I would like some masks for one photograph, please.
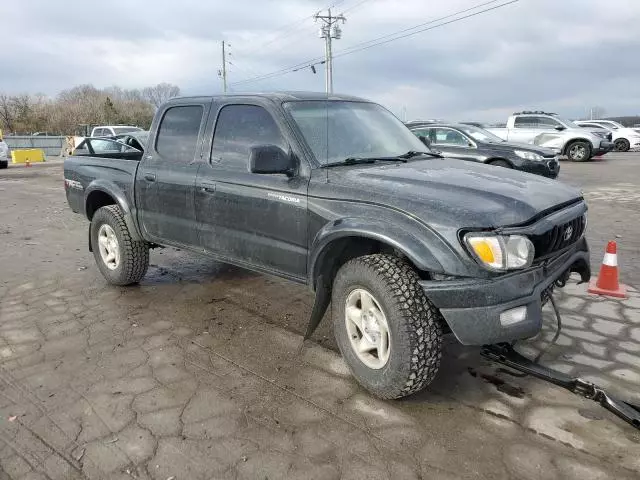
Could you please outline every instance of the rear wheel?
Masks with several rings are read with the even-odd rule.
[[[621,139],[617,139],[614,143],[614,147],[615,151],[622,152],[627,152],[630,148],[630,142],[623,138],[619,138]]]
[[[121,209],[116,205],[109,205],[96,210],[91,223],[91,243],[96,263],[101,272],[108,282],[115,285],[130,285],[138,282],[145,276],[149,263],[149,249],[146,242],[133,240],[127,226]]]
[[[357,381],[375,395],[387,399],[400,398],[422,390],[434,379],[440,365],[442,342],[442,318],[439,312],[428,300],[418,282],[419,278],[413,269],[401,259],[390,255],[374,254],[353,259],[341,267],[334,281],[332,295],[332,312],[335,336],[342,355]]]
[[[591,148],[588,142],[580,141],[575,141],[570,144],[567,148],[567,156],[571,161],[578,162],[588,161],[591,157]]]
[[[0,161],[0,169],[4,169],[8,168],[8,161]]]

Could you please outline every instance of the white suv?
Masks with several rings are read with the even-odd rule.
[[[604,127],[612,132],[614,147],[615,151],[625,152],[633,148],[640,148],[640,133],[634,129],[625,127],[617,122],[609,120],[585,120],[583,121],[576,121],[577,124],[586,127]]]
[[[97,126],[93,128],[90,137],[109,137],[132,132],[142,131],[144,129],[137,127],[133,126],[119,125],[114,126]]]

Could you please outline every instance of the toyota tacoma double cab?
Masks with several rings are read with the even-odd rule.
[[[571,121],[555,114],[541,111],[526,111],[515,113],[508,118],[505,128],[486,128],[492,133],[509,142],[530,143],[554,150],[557,154],[566,156],[569,160],[578,162],[590,160],[592,157],[604,154],[612,150],[614,146],[610,135],[600,129],[589,130],[582,128]]]
[[[550,179],[476,163],[445,159],[429,150],[401,121],[380,105],[354,97],[308,93],[279,93],[171,99],[156,112],[144,152],[137,156],[100,158],[99,153],[67,157],[64,167],[65,188],[69,206],[89,220],[89,247],[102,274],[110,284],[127,285],[142,281],[148,266],[150,248],[173,246],[309,286],[316,296],[305,338],[313,333],[329,305],[337,344],[352,373],[363,386],[381,398],[400,398],[427,387],[439,369],[444,335],[451,333],[464,345],[480,345],[514,341],[536,335],[541,330],[542,307],[555,285],[562,285],[573,271],[584,281],[590,278],[589,254],[585,236],[587,205],[578,190]]]

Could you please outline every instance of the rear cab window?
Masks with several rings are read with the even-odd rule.
[[[164,114],[158,129],[155,145],[155,149],[158,154],[168,160],[180,163],[189,163],[193,161],[196,153],[199,134],[204,113],[204,109],[202,105],[179,105],[181,106],[170,107]]]
[[[211,155],[212,161],[227,169],[247,172],[250,147],[260,145],[275,145],[287,151],[288,147],[278,125],[269,112],[261,106],[244,104],[230,104],[222,107],[218,115],[215,127]]]

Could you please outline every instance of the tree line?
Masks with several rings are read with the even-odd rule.
[[[100,89],[90,85],[80,85],[61,92],[54,98],[41,94],[28,94],[10,95],[0,92],[0,127],[5,135],[28,135],[38,132],[44,132],[50,135],[85,135],[88,128],[95,125],[111,125],[126,124],[148,129],[156,109],[167,100],[180,94],[180,87],[167,83],[162,83],[155,86],[141,89],[124,89],[116,86]]]

